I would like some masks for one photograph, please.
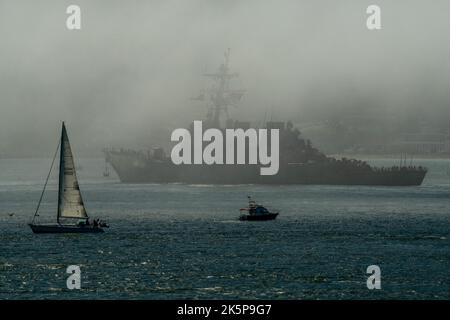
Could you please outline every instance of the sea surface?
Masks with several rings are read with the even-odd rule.
[[[427,166],[430,170],[422,186],[414,187],[289,186],[259,186],[255,185],[221,186],[169,184],[121,184],[113,172],[109,178],[103,177],[104,163],[102,159],[79,159],[79,180],[89,216],[107,220],[111,226],[104,234],[34,235],[27,225],[33,216],[50,164],[50,159],[0,159],[0,299],[450,299],[450,160],[415,159],[415,163]],[[247,204],[247,194],[280,213],[278,220],[266,222],[238,222],[239,209]],[[39,218],[41,222],[54,222],[56,213],[56,174],[52,174],[43,202]],[[66,286],[68,265],[79,265],[81,270],[81,290],[69,290]],[[381,269],[381,290],[369,290],[366,285],[368,265],[378,265]],[[371,164],[394,165],[399,161],[386,159],[370,159]]]

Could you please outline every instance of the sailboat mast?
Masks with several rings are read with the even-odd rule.
[[[57,218],[57,223],[60,224],[60,220],[59,222],[61,212],[62,204],[63,206],[62,200],[64,184],[64,153],[65,145],[64,136],[65,126],[63,121],[62,123],[61,137],[60,144],[60,153],[59,174],[59,178],[58,197]]]

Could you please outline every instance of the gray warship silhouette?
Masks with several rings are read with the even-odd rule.
[[[260,175],[260,165],[233,165],[205,164],[199,165],[173,164],[170,157],[163,148],[153,148],[150,152],[110,148],[103,150],[107,161],[118,175],[122,183],[175,183],[198,184],[304,184],[333,185],[368,185],[391,186],[409,186],[421,184],[427,172],[426,168],[419,166],[394,166],[387,168],[374,167],[363,161],[345,158],[339,159],[327,156],[315,148],[309,140],[302,138],[299,130],[290,122],[278,122],[268,121],[259,128],[279,129],[280,140],[279,145],[279,169],[278,174],[270,176]],[[213,80],[213,86],[194,100],[206,101],[208,111],[203,125],[204,131],[208,128],[219,128],[223,131],[228,128],[239,128],[246,129],[250,128],[250,122],[235,121],[229,118],[228,107],[236,106],[244,94],[244,90],[235,90],[230,88],[230,80],[239,76],[237,73],[230,73],[229,64],[230,51],[225,52],[225,60],[216,73],[207,74],[203,75]],[[224,114],[226,118],[225,125],[220,124]]]

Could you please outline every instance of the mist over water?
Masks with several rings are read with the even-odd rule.
[[[49,159],[0,159],[0,295],[0,299],[269,299],[449,299],[448,267],[450,243],[448,232],[450,199],[449,160],[423,160],[431,170],[422,186],[403,187],[327,186],[284,186],[244,185],[120,184],[115,174],[108,178],[102,176],[104,162],[100,159],[80,159],[79,179],[88,213],[91,217],[108,220],[111,227],[103,234],[33,234],[26,224],[31,220],[42,189],[42,177],[49,166]],[[251,223],[238,221],[239,209],[246,204],[248,194],[271,209],[281,211],[277,220]],[[57,203],[57,178],[55,174],[51,179],[40,212],[39,222],[54,222]],[[82,290],[66,289],[66,267],[73,264],[79,265],[82,273]],[[382,271],[382,290],[368,290],[366,268],[373,264],[379,265]],[[372,160],[375,165],[389,165],[393,160]]]
[[[230,71],[240,73],[231,85],[246,92],[238,107],[229,109],[230,118],[260,124],[266,120],[291,121],[322,151],[336,154],[358,145],[384,145],[405,133],[450,133],[450,41],[450,2],[446,0],[376,0],[381,9],[382,30],[370,31],[366,28],[366,8],[375,2],[367,0],[215,0],[143,0],[75,1],[81,9],[81,31],[68,31],[66,9],[73,0],[0,0],[0,299],[201,299],[449,299],[450,223],[450,160],[403,154],[403,165],[422,165],[429,169],[422,185],[409,187],[294,185],[237,185],[121,184],[115,172],[104,178],[105,163],[101,150],[106,147],[145,149],[158,145],[167,148],[172,130],[205,118],[206,104],[192,100],[211,85],[203,74],[215,72],[224,59],[224,52],[230,48]],[[62,120],[67,124],[83,198],[89,217],[107,220],[111,227],[103,234],[33,234],[27,225],[33,217],[60,133]],[[247,195],[281,213],[275,221],[254,224],[238,221],[239,209],[247,204]],[[58,172],[55,164],[38,216],[39,223],[54,223],[56,217]],[[66,290],[66,266],[77,263],[82,271],[82,290]],[[366,267],[375,264],[382,269],[382,290],[368,291]],[[399,158],[391,157],[366,157],[369,164],[381,167],[399,166]]]
[[[78,152],[86,156],[98,156],[102,148],[108,146],[144,148],[157,144],[166,146],[173,128],[186,127],[191,120],[203,119],[206,111],[203,104],[190,100],[209,85],[201,74],[215,71],[223,60],[223,52],[231,47],[231,68],[241,74],[236,84],[247,92],[239,107],[229,111],[233,118],[261,122],[265,117],[275,120],[290,120],[303,124],[306,136],[311,125],[331,121],[339,122],[354,117],[370,117],[374,136],[382,142],[389,138],[385,133],[417,131],[418,124],[446,132],[449,118],[450,45],[446,38],[450,25],[448,1],[376,1],[382,10],[382,31],[369,32],[365,25],[368,1],[208,1],[204,0],[176,1],[76,1],[81,8],[82,26],[81,31],[70,31],[65,28],[66,8],[72,1],[19,1],[5,0],[0,2],[0,156],[49,156],[56,145],[61,119],[68,123],[69,132]],[[337,143],[345,137],[343,133],[335,136],[329,144]]]

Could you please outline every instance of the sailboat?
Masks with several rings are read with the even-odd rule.
[[[95,219],[93,223],[90,223],[88,214],[87,214],[81,194],[76,173],[74,160],[65,125],[63,121],[62,126],[61,138],[56,151],[42,192],[32,221],[29,225],[34,233],[99,233],[104,232],[103,228],[109,226],[105,223]],[[37,217],[42,199],[59,149],[60,154],[59,161],[59,184],[58,191],[57,224],[39,224],[35,222]]]

